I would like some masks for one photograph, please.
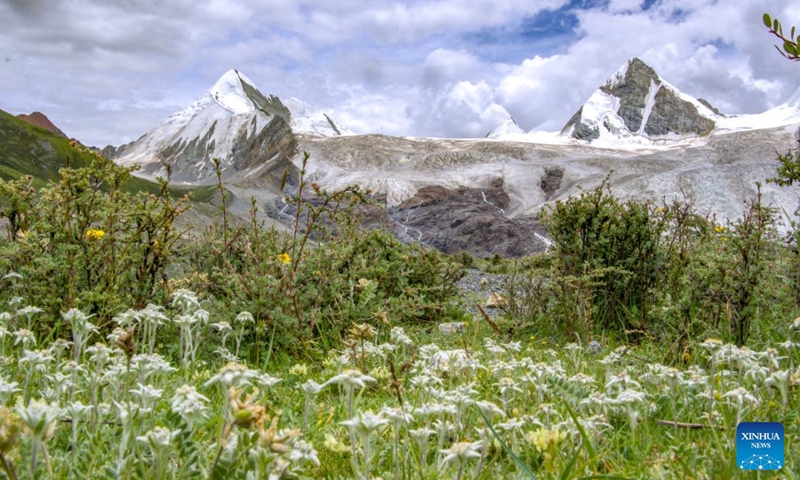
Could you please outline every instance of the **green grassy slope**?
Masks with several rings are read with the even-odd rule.
[[[81,152],[70,146],[71,139],[60,137],[42,128],[30,124],[0,109],[0,178],[7,180],[15,179],[25,175],[34,176],[34,186],[38,188],[43,186],[49,181],[59,180],[59,170],[67,166],[77,168],[88,166],[91,161],[91,156]],[[133,176],[124,187],[131,191],[157,192],[160,188],[157,183]],[[193,201],[209,201],[208,187],[202,187],[197,189],[185,189],[171,188],[172,196],[180,196],[189,193]]]

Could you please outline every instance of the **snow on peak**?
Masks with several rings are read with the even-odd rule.
[[[236,69],[232,69],[223,74],[220,78],[209,90],[208,92],[216,102],[226,109],[236,114],[247,114],[255,111],[255,106],[248,96],[244,89],[245,82],[249,86],[255,89],[254,83]]]
[[[521,128],[520,128],[513,118],[509,118],[496,127],[486,135],[486,138],[498,138],[503,137],[507,135],[512,135],[523,134],[527,133]]]
[[[797,88],[797,89],[787,102],[787,106],[800,110],[800,87]]]

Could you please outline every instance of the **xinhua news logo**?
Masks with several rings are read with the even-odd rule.
[[[784,465],[784,426],[778,422],[744,422],[737,425],[736,438],[737,436],[736,449],[737,465],[740,470],[780,470]]]

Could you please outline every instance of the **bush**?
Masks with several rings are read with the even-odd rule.
[[[592,322],[599,328],[622,332],[646,327],[653,292],[664,257],[659,245],[664,226],[654,214],[651,204],[632,201],[621,202],[611,195],[607,177],[595,190],[556,203],[546,218],[555,246],[555,268],[557,277],[576,279],[573,284],[580,285],[581,295],[586,295],[593,309]]]
[[[77,307],[105,321],[127,304],[142,308],[148,303],[163,300],[158,286],[164,279],[164,271],[169,261],[169,252],[179,237],[172,224],[185,208],[185,200],[174,200],[170,197],[166,181],[160,183],[160,190],[155,193],[131,193],[128,186],[132,169],[121,167],[95,153],[91,165],[83,168],[62,168],[60,181],[51,183],[37,191],[32,186],[31,177],[8,182],[0,180],[0,217],[8,218],[8,241],[0,243],[0,271],[15,272],[21,276],[25,285],[26,302],[42,307],[51,318],[61,317],[57,313]],[[73,148],[89,153],[76,143]]]

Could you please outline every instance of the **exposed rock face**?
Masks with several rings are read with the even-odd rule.
[[[571,133],[572,137],[581,140],[591,141],[600,138],[600,132],[597,126],[590,127],[581,121],[583,111],[583,107],[581,107],[568,122],[562,131],[562,132],[566,132],[572,129]]]
[[[633,58],[600,87],[566,124],[562,132],[580,140],[591,141],[604,137],[610,139],[637,136],[655,138],[671,134],[682,136],[706,136],[715,128],[714,117],[719,116],[719,112],[708,104],[683,94],[662,79],[653,69],[637,58]]]
[[[628,130],[635,133],[640,129],[651,89],[655,87],[660,90],[661,80],[653,69],[637,58],[633,58],[629,62],[624,78],[620,81],[609,81],[599,88],[600,90],[619,99],[619,108],[616,112],[623,120]]]
[[[67,135],[51,122],[49,118],[41,112],[36,111],[28,115],[24,114],[17,115],[18,118],[28,123],[42,128],[58,136],[67,138]]]
[[[439,186],[422,187],[414,197],[404,202],[398,207],[389,211],[390,218],[399,225],[401,239],[423,243],[447,253],[467,252],[477,257],[486,257],[497,253],[506,257],[518,257],[545,250],[545,246],[534,234],[546,230],[531,219],[510,219],[505,216],[504,211],[510,205],[510,198],[503,189],[503,179],[495,179],[488,189],[467,188],[449,189]]]
[[[711,120],[698,114],[697,108],[692,104],[677,97],[675,93],[661,86],[655,97],[655,102],[645,127],[645,133],[651,136],[664,135],[675,133],[680,135],[691,134],[701,136],[707,135],[713,130],[715,123]]]
[[[556,166],[545,167],[544,174],[540,182],[540,187],[546,195],[548,199],[561,187],[561,183],[564,175],[564,168]]]

